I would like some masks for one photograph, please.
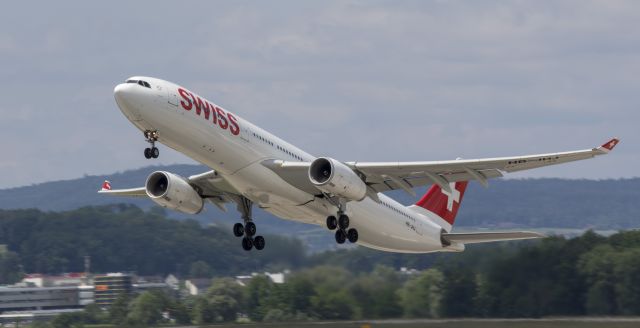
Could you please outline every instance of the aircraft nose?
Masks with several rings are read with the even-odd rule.
[[[137,94],[133,88],[137,85],[133,84],[124,83],[117,85],[114,89],[114,96],[117,104],[120,109],[129,119],[133,121],[137,121],[141,119],[139,109],[137,108],[135,99]]]
[[[122,84],[118,84],[114,89],[114,95],[118,103],[122,103],[126,102],[127,98],[130,98],[131,94],[131,91],[127,84],[123,83]]]

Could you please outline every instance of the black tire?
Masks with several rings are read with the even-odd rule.
[[[242,237],[244,234],[244,228],[243,224],[239,223],[236,223],[233,227],[233,232],[236,237]]]
[[[242,239],[242,246],[245,251],[249,251],[251,250],[253,246],[253,242],[251,238],[250,237],[246,237]]]
[[[352,228],[347,231],[347,239],[348,239],[350,243],[356,243],[358,240],[358,232],[356,229]]]
[[[157,147],[153,147],[152,149],[151,147],[151,156],[154,158],[158,158],[159,156],[159,149]]]
[[[145,148],[144,150],[144,154],[145,158],[149,159],[152,158],[152,152],[150,148]]]
[[[326,225],[329,230],[334,230],[337,228],[338,224],[338,222],[335,216],[328,216],[326,220]]]
[[[252,236],[254,236],[257,230],[256,224],[250,221],[245,224],[245,229],[244,229],[246,234],[251,237]]]
[[[338,229],[335,234],[335,239],[338,244],[344,244],[346,240],[346,235],[343,229]]]
[[[265,245],[265,241],[264,237],[260,236],[256,236],[253,241],[254,247],[257,249],[255,250],[260,250],[264,249]]]
[[[346,230],[349,226],[349,218],[347,215],[341,214],[338,220],[338,226],[342,229]]]

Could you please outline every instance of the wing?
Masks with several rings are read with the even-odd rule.
[[[222,210],[226,211],[224,204],[233,201],[233,197],[239,193],[230,185],[215,171],[212,170],[201,174],[190,176],[187,180],[198,192],[201,196]],[[111,189],[111,185],[108,180],[103,183],[102,189],[97,192],[103,194],[119,196],[136,197],[147,197],[146,188],[142,187],[125,189]]]
[[[583,150],[533,155],[480,159],[414,162],[348,162],[347,165],[364,176],[368,185],[376,192],[381,192],[398,189],[402,189],[411,194],[416,195],[412,188],[434,183],[439,185],[442,189],[450,191],[449,182],[476,180],[486,186],[489,179],[503,176],[504,172],[508,173],[592,158],[596,156],[606,154],[610,151],[620,142],[615,138],[598,147]],[[276,160],[268,160],[261,163],[271,169],[286,181],[302,190],[312,193],[318,193],[317,189],[309,181],[307,174],[310,163],[306,162],[288,162]]]
[[[516,231],[514,232],[494,232],[472,233],[443,233],[441,238],[450,243],[457,243],[468,244],[489,242],[502,241],[517,240],[541,238],[547,237],[544,235],[536,232]]]

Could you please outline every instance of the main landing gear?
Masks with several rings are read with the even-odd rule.
[[[238,203],[238,208],[242,214],[242,218],[244,221],[244,225],[241,223],[236,223],[233,227],[233,232],[236,237],[242,237],[242,246],[244,250],[249,251],[254,247],[258,250],[264,249],[265,245],[265,239],[261,236],[255,236],[257,228],[251,218],[252,214],[252,201],[244,197],[240,197],[240,201]]]
[[[347,240],[351,243],[356,243],[358,240],[358,231],[354,228],[349,229],[349,225],[350,221],[348,216],[343,212],[344,204],[338,202],[338,212],[337,219],[334,215],[327,217],[326,221],[326,225],[329,230],[336,230],[335,235],[335,239],[338,244],[344,244]]]
[[[152,146],[144,149],[144,154],[145,158],[149,159],[152,158],[158,158],[159,156],[159,150],[155,145],[156,140],[157,142],[158,136],[158,132],[156,131],[146,130],[145,132],[144,130],[144,135],[147,142]]]

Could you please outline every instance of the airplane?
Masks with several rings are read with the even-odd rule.
[[[263,250],[266,239],[258,234],[252,211],[254,204],[280,218],[322,226],[334,232],[336,243],[343,244],[347,241],[377,250],[404,253],[462,252],[467,244],[545,237],[540,233],[524,231],[505,231],[462,233],[451,232],[469,180],[476,181],[486,187],[490,179],[501,177],[507,173],[591,158],[611,151],[620,142],[616,137],[593,149],[533,155],[494,158],[407,162],[344,162],[328,157],[315,157],[182,86],[158,78],[134,76],[114,88],[114,96],[118,107],[130,122],[141,131],[149,145],[144,151],[145,158],[157,158],[160,152],[155,143],[161,143],[186,155],[212,170],[185,178],[171,172],[159,171],[150,173],[143,187],[127,189],[113,189],[107,180],[98,193],[121,196],[146,197],[166,208],[189,214],[199,214],[207,201],[225,212],[227,203],[235,204],[242,220],[233,226],[234,236],[241,238],[243,250]],[[392,190],[402,190],[416,197],[414,188],[428,185],[432,186],[414,205],[404,206],[383,193]]]

